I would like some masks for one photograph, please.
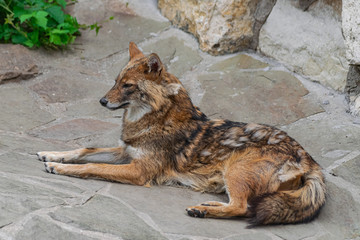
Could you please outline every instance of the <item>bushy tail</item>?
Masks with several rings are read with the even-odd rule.
[[[264,195],[254,199],[250,203],[250,216],[251,216],[249,228],[259,225],[297,223],[308,222],[317,216],[322,206],[324,205],[326,192],[324,177],[319,166],[317,169],[312,171],[304,176],[304,184],[299,190],[281,191]]]

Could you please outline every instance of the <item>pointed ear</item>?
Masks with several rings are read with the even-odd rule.
[[[129,51],[130,57],[130,61],[136,59],[143,57],[144,57],[144,54],[142,53],[134,42],[130,42],[129,45]]]
[[[168,95],[168,96],[175,95],[177,95],[178,94],[180,89],[183,86],[180,84],[172,83],[167,85],[166,86],[167,91]]]
[[[162,63],[158,55],[154,53],[152,53],[148,58],[149,73],[150,72],[159,72],[162,68]]]

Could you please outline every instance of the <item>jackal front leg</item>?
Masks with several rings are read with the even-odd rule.
[[[118,163],[128,163],[129,159],[124,152],[122,147],[118,147],[116,148],[86,148],[69,151],[56,152],[50,151],[38,152],[37,155],[40,161],[49,162],[74,163],[113,163],[111,164]]]
[[[45,162],[45,170],[50,173],[57,174],[73,176],[84,178],[99,178],[107,180],[138,185],[144,185],[150,178],[150,173],[145,171],[140,167],[138,163],[132,162],[129,164],[118,165],[108,164],[93,163],[83,164],[65,164],[53,162]]]

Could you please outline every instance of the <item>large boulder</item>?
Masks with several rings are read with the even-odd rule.
[[[342,13],[342,30],[345,41],[346,49],[346,56],[350,63],[354,65],[360,65],[360,43],[359,45],[360,37],[360,16],[359,12],[360,6],[360,0],[343,0]]]
[[[260,31],[259,44],[259,50],[264,54],[278,60],[286,65],[290,69],[324,85],[339,91],[344,91],[346,83],[346,78],[349,66],[346,57],[346,49],[342,35],[341,22],[341,17],[337,14],[341,13],[341,0],[320,0],[309,6],[308,10],[304,11],[292,1],[284,0],[278,0],[267,20]]]
[[[158,0],[158,6],[162,14],[170,20],[175,25],[182,29],[195,35],[199,40],[201,49],[214,55],[234,52],[245,49],[256,49],[258,42],[258,36],[260,28],[266,20],[276,0],[225,0],[211,1],[189,0]]]

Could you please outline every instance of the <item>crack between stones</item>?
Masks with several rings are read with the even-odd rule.
[[[124,54],[128,52],[128,49],[124,49],[126,50],[120,50],[110,54],[106,56],[99,59],[97,59],[93,61],[94,63],[99,62],[101,62],[109,58],[118,54]],[[146,37],[143,39],[144,40],[138,43],[140,44],[149,40],[155,38],[159,35],[168,30],[173,26],[171,25],[157,32],[157,35],[155,36],[150,35],[149,37]]]
[[[354,159],[358,156],[360,155],[360,151],[356,150],[351,152],[344,157],[336,161],[324,170],[330,174],[332,174],[331,171],[345,163]]]
[[[347,190],[351,195],[354,201],[360,203],[360,191],[357,186],[347,181],[340,177],[334,176],[331,174],[326,172],[326,177],[327,181],[329,181],[333,183],[340,188],[343,189]]]
[[[201,236],[191,235],[184,234],[172,233],[164,233],[166,237],[170,238],[168,239],[179,240],[184,238],[188,239],[193,240],[217,240],[220,238],[213,238]],[[222,238],[220,239],[225,239],[229,237],[228,235],[227,237]]]
[[[97,192],[102,195],[113,199],[118,201],[125,206],[137,216],[142,220],[149,226],[158,232],[165,237],[166,237],[164,232],[161,229],[153,220],[149,215],[136,209],[129,204],[123,200],[110,194],[109,192],[110,190],[111,184],[110,182],[107,186]]]

